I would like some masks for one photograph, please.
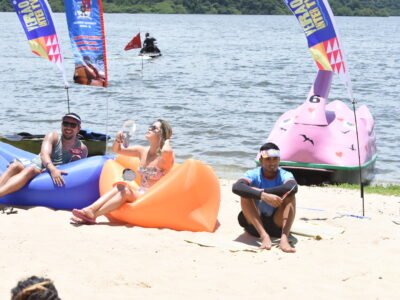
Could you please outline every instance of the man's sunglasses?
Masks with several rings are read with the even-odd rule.
[[[158,127],[154,125],[150,125],[148,129],[148,131],[156,132],[160,131],[160,127],[159,129]]]
[[[73,129],[77,128],[78,126],[78,124],[77,123],[73,123],[65,121],[63,121],[62,124],[64,127],[69,127]]]

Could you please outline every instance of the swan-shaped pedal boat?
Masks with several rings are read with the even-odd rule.
[[[305,102],[297,108],[286,112],[277,120],[267,140],[278,145],[280,149],[282,167],[293,172],[296,179],[300,184],[316,184],[324,182],[337,183],[360,183],[356,128],[354,113],[346,104],[338,100],[328,103],[328,98],[333,72],[320,70]],[[374,119],[366,105],[362,105],[356,111],[360,150],[360,158],[363,182],[368,183],[374,178],[374,166],[377,155],[374,127]]]

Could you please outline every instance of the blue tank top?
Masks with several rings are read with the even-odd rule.
[[[75,144],[71,149],[67,150],[63,150],[62,147],[62,139],[60,134],[59,136],[56,144],[53,148],[52,152],[50,156],[52,162],[55,166],[67,163],[73,161],[78,160],[82,158],[82,142],[78,139],[77,139]],[[41,168],[45,168],[44,167],[40,158],[40,155],[39,155],[32,159],[32,162],[36,164],[36,165]]]

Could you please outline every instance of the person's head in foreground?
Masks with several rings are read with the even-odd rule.
[[[14,287],[11,291],[12,296],[11,300],[60,300],[58,293],[53,283],[50,279],[34,276],[25,279],[18,282],[16,287]]]
[[[76,137],[79,132],[81,128],[81,120],[80,116],[74,113],[68,113],[62,117],[62,135],[64,139],[69,140],[70,140]]]
[[[172,129],[169,123],[166,121],[162,119],[158,119],[158,120],[152,123],[149,127],[147,131],[145,136],[149,143],[158,143],[159,145],[159,151],[163,148],[165,141],[171,138],[172,134]]]
[[[263,144],[260,148],[257,158],[259,160],[260,164],[263,169],[263,172],[266,177],[274,177],[278,171],[280,159],[280,151],[279,147],[275,144],[270,142]]]

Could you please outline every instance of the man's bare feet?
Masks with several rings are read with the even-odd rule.
[[[296,249],[290,245],[288,238],[285,234],[282,234],[281,239],[279,244],[279,248],[284,252],[289,253],[295,253],[296,251]]]
[[[265,237],[260,238],[261,240],[261,244],[260,249],[263,249],[270,250],[272,246],[272,243],[270,237],[267,235],[263,236]]]

